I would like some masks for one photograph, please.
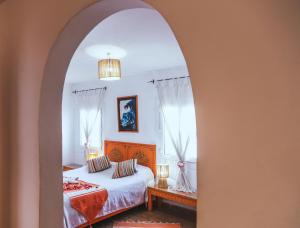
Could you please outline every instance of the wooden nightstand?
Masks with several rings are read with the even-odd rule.
[[[164,199],[176,202],[177,203],[187,205],[192,207],[196,207],[197,205],[197,194],[195,193],[185,193],[172,190],[169,188],[170,189],[165,189],[159,188],[156,186],[148,186],[148,210],[151,211],[153,207],[153,201],[152,203],[153,197],[153,196]]]
[[[63,171],[66,171],[76,169],[82,167],[82,165],[76,164],[70,164],[66,165],[63,165]]]

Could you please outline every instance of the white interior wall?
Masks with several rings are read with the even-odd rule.
[[[166,162],[162,150],[162,133],[160,125],[158,102],[155,88],[152,83],[146,83],[152,79],[156,79],[185,76],[189,74],[186,67],[176,67],[174,68],[155,71],[136,76],[126,77],[119,81],[107,82],[97,81],[73,84],[69,84],[65,86],[63,104],[63,160],[64,164],[73,163],[84,164],[83,148],[80,144],[79,116],[74,107],[74,95],[71,91],[107,86],[107,90],[103,112],[103,139],[130,142],[153,144],[157,144],[157,163]],[[117,97],[138,95],[138,107],[139,129],[138,133],[132,133],[118,132],[117,109]],[[193,186],[196,188],[196,163],[188,163],[189,175]],[[177,176],[177,170],[176,163],[170,166],[171,176],[174,180]]]
[[[65,83],[63,92],[62,107],[62,147],[63,145],[62,152],[63,150],[62,156],[63,164],[73,163],[74,161],[74,154],[75,156],[74,149],[74,115],[73,117],[74,109],[74,105],[72,93],[72,86],[69,84]]]

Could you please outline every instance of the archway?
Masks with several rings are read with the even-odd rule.
[[[40,156],[39,160],[40,164],[40,227],[62,227],[62,222],[63,208],[62,204],[61,183],[62,179],[61,168],[61,150],[62,146],[61,133],[61,100],[65,76],[70,61],[77,47],[87,34],[100,22],[109,16],[123,10],[138,8],[153,8],[140,0],[103,0],[92,5],[82,11],[71,19],[56,41],[49,55],[47,63],[45,68],[41,91],[39,122],[40,144],[39,143]]]

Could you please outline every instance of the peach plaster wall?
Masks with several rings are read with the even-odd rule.
[[[185,54],[192,80],[197,112],[197,123],[199,131],[199,162],[198,166],[199,188],[198,226],[204,228],[222,227],[226,228],[280,227],[295,228],[300,226],[299,214],[300,206],[300,166],[299,111],[300,59],[298,2],[294,1],[280,1],[246,0],[229,3],[221,0],[183,1],[166,0],[162,1],[147,0],[164,15],[173,29]],[[49,51],[59,33],[70,18],[81,9],[93,1],[65,1],[9,0],[11,34],[10,41],[11,49],[10,76],[12,80],[11,98],[11,155],[15,161],[12,165],[11,227],[39,227],[39,177],[38,126],[39,98],[43,71]],[[5,45],[0,41],[1,48]]]
[[[12,52],[11,77],[13,77],[12,86],[12,106],[11,110],[12,120],[11,124],[12,134],[12,158],[15,162],[13,163],[11,168],[13,177],[11,190],[12,194],[11,207],[11,227],[26,227],[35,228],[39,227],[39,154],[38,145],[39,141],[38,126],[40,88],[45,64],[49,51],[60,31],[71,17],[88,3],[88,1],[74,1],[70,2],[54,1],[17,1],[9,1],[12,36]]]
[[[8,201],[9,197],[9,172],[8,168],[9,160],[9,124],[8,126],[9,118],[9,105],[8,101],[9,93],[9,80],[7,68],[8,64],[8,36],[7,32],[8,28],[7,23],[7,4],[0,1],[0,181],[0,227],[8,227],[9,223],[9,210],[7,210]]]

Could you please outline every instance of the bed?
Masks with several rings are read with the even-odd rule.
[[[156,145],[142,144],[113,141],[105,141],[104,152],[109,158],[112,163],[112,167],[106,170],[100,172],[89,174],[86,166],[76,169],[64,172],[64,176],[71,177],[79,177],[80,180],[99,185],[105,188],[108,192],[108,198],[102,209],[93,222],[95,223],[145,203],[147,186],[149,182],[153,181],[156,174]],[[86,227],[89,225],[83,216],[70,206],[69,198],[64,193],[64,217],[65,227],[69,228],[78,227]],[[130,159],[135,157],[138,161],[137,170],[138,172],[132,176],[125,177],[116,179],[112,179],[112,175],[114,170],[114,162],[118,162]]]

